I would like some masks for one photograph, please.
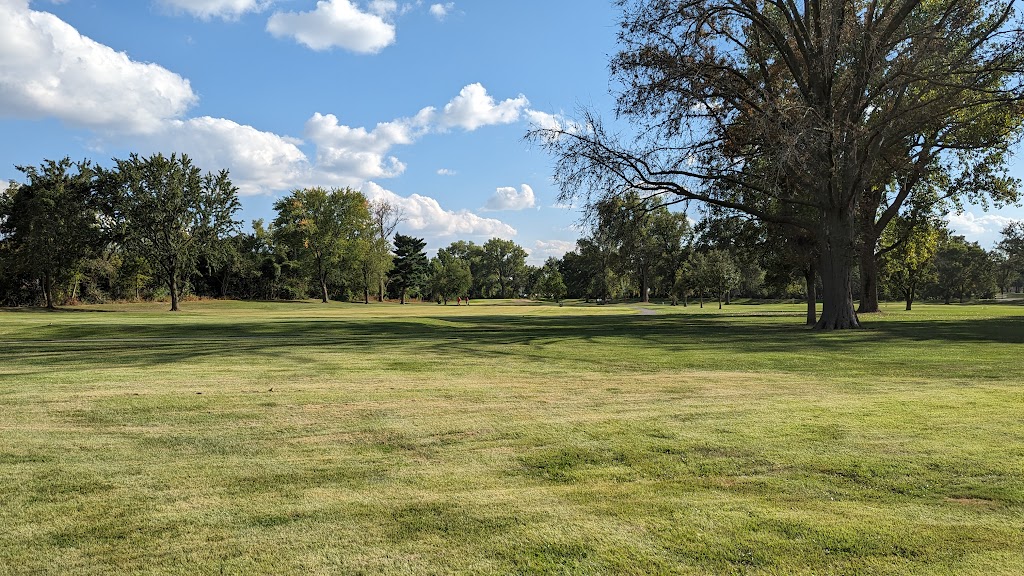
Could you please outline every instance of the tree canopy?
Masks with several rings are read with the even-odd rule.
[[[158,153],[145,159],[133,153],[127,160],[116,160],[116,170],[105,171],[102,179],[112,207],[114,219],[129,251],[145,259],[160,273],[170,294],[172,311],[178,311],[178,300],[182,282],[194,273],[201,254],[224,235],[235,230],[238,223],[233,217],[240,207],[237,197],[237,189],[232,185],[226,170],[205,174],[185,155],[172,154],[169,158]]]

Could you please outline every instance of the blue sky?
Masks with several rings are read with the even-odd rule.
[[[147,0],[124,2],[96,0],[0,0],[0,180],[19,179],[16,164],[39,164],[44,158],[87,157],[104,164],[133,152],[187,152],[204,170],[229,169],[242,194],[243,219],[273,218],[272,201],[294,188],[314,185],[350,186],[400,205],[408,215],[402,231],[427,238],[432,250],[461,238],[481,242],[493,236],[511,238],[530,251],[533,264],[573,248],[579,213],[556,206],[550,157],[522,139],[529,126],[557,122],[584,104],[611,114],[607,62],[615,48],[616,10],[610,1],[484,0],[450,2],[371,0]],[[1007,219],[1024,217],[1017,207],[987,214],[972,206],[967,213],[949,216],[956,230],[989,247]]]

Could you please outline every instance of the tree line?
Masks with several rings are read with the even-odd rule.
[[[821,281],[807,259],[814,243],[782,233],[772,224],[723,210],[706,212],[699,223],[636,191],[596,201],[587,212],[588,232],[571,251],[540,266],[527,265],[527,250],[510,240],[493,238],[481,244],[459,239],[427,258],[424,239],[395,232],[405,217],[398,207],[383,201],[372,201],[353,189],[296,189],[274,203],[274,220],[253,222],[250,232],[239,229],[237,192],[226,171],[203,173],[186,155],[155,155],[145,158],[133,155],[106,169],[87,161],[46,160],[39,166],[18,167],[27,181],[11,183],[0,196],[0,305],[56,304],[168,298],[174,311],[183,295],[271,300],[313,298],[363,302],[419,298],[444,304],[488,298],[541,298],[559,301],[566,297],[602,302],[633,298],[645,302],[655,298],[684,305],[716,299],[720,308],[737,296],[807,300],[808,322],[813,324]],[[991,297],[998,292],[1020,291],[1024,282],[1024,223],[1009,224],[997,249],[989,251],[952,233],[935,213],[927,217],[895,217],[882,233],[875,268],[878,292],[885,298],[906,300],[908,310],[919,297],[946,301]]]
[[[250,231],[240,229],[238,195],[226,171],[205,174],[187,155],[116,158],[111,168],[101,168],[90,161],[46,160],[39,166],[18,166],[26,182],[11,182],[0,195],[0,306],[41,304],[49,308],[72,302],[95,302],[167,298],[176,311],[182,296],[266,299],[377,300],[435,299],[443,303],[470,298],[514,298],[536,293],[559,299],[565,293],[554,261],[537,268],[526,264],[527,251],[512,241],[493,237],[482,245],[458,240],[428,260],[424,240],[395,232],[405,216],[397,206],[384,201],[369,201],[359,190],[315,187],[295,190],[273,204],[276,215],[271,221],[255,220]]]
[[[780,300],[803,299],[807,304],[807,324],[817,323],[816,309],[822,285],[808,257],[814,246],[805,239],[789,237],[763,221],[722,210],[707,212],[701,220],[691,222],[683,213],[673,212],[653,198],[643,199],[632,193],[595,202],[592,231],[558,262],[568,297],[602,301],[632,298],[647,301],[654,298],[685,306],[695,299],[702,308],[706,299],[717,300],[719,308],[736,296]],[[999,244],[990,251],[952,232],[944,218],[935,213],[912,220],[897,216],[880,236],[880,246],[872,266],[878,281],[873,294],[854,290],[855,299],[904,300],[908,311],[918,299],[946,302],[993,298],[997,295],[1024,291],[1024,221],[1005,225]],[[852,270],[854,285],[861,288],[861,269]]]

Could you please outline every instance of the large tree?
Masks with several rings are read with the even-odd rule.
[[[391,274],[392,282],[399,291],[401,304],[405,304],[408,291],[412,289],[417,290],[423,287],[426,281],[429,266],[427,257],[424,250],[426,244],[423,239],[396,233],[394,239],[395,250],[394,265]]]
[[[0,236],[6,237],[10,254],[9,263],[25,275],[40,280],[46,307],[51,309],[55,306],[54,283],[61,280],[69,280],[85,259],[98,253],[102,237],[95,185],[95,172],[89,161],[74,163],[66,157],[58,161],[46,160],[39,166],[17,166],[18,170],[25,174],[28,181],[23,185],[12,187],[0,215]]]
[[[370,202],[370,213],[372,233],[370,237],[369,258],[363,264],[367,282],[374,278],[377,283],[378,301],[383,302],[385,297],[386,285],[392,265],[391,240],[399,224],[403,222],[406,218],[404,210],[399,206],[381,198]]]
[[[469,263],[446,250],[442,249],[430,263],[430,290],[446,304],[453,297],[467,296],[473,281]]]
[[[240,208],[236,188],[232,185],[227,170],[204,174],[185,154],[167,156],[159,154],[144,158],[132,153],[128,160],[116,159],[116,170],[105,172],[101,178],[103,189],[107,191],[114,218],[122,235],[127,253],[144,258],[161,277],[170,294],[172,311],[177,311],[179,294],[183,282],[194,273],[201,254],[227,234],[236,230],[235,214]]]
[[[323,304],[329,301],[328,283],[332,277],[336,277],[347,267],[354,267],[357,259],[357,239],[368,235],[370,216],[368,202],[362,193],[348,188],[330,190],[318,187],[294,190],[291,194],[275,202],[274,207],[278,214],[274,221],[275,233],[278,239],[289,247],[297,261],[304,262],[316,280]]]
[[[543,298],[549,298],[559,303],[565,295],[566,291],[566,286],[559,270],[559,261],[555,258],[551,256],[539,270],[538,278],[534,285],[533,289],[534,293]]]
[[[612,75],[619,86],[617,114],[631,123],[634,136],[619,136],[593,112],[564,127],[533,131],[535,138],[554,152],[564,201],[582,195],[586,201],[636,190],[645,195],[667,195],[669,200],[698,200],[806,231],[815,241],[822,284],[823,311],[816,327],[830,329],[860,326],[853,304],[852,275],[862,237],[857,223],[872,188],[891,180],[907,162],[887,166],[883,159],[896,155],[913,162],[932,141],[922,137],[955,127],[1001,122],[1020,108],[1024,51],[1012,1],[990,0],[811,0],[800,3],[778,0],[618,0],[624,11],[619,38],[622,49],[612,60]],[[962,139],[962,152],[985,149],[999,138]]]
[[[513,241],[493,237],[482,246],[481,265],[483,269],[483,274],[494,279],[498,288],[498,297],[505,298],[514,297],[518,289],[523,288],[526,272],[526,260],[527,252]]]

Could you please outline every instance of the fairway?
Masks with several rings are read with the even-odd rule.
[[[85,306],[53,312],[17,308],[0,312],[0,574],[1021,574],[1024,566],[1024,305],[918,305],[911,313],[894,303],[863,319],[867,329],[826,333],[806,330],[801,305],[611,306],[473,302],[471,306],[206,301],[182,303],[182,313],[166,313],[167,303]]]

